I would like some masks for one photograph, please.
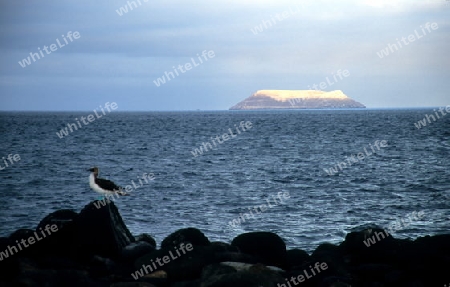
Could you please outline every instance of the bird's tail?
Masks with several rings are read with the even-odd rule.
[[[130,194],[124,191],[123,192],[123,188],[120,188],[117,192],[117,194],[122,196],[126,196],[130,195]]]

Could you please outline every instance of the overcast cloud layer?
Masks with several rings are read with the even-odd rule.
[[[1,1],[0,18],[0,110],[91,110],[107,102],[117,101],[120,110],[225,110],[260,89],[307,89],[334,76],[338,70],[348,70],[349,75],[323,90],[340,89],[347,95],[371,108],[445,106],[450,104],[450,32],[449,27],[450,1],[442,0],[429,1],[371,0],[320,1],[214,0],[178,1],[134,0],[137,7],[127,0],[64,1]],[[175,67],[189,63],[205,50],[214,52],[215,56],[159,86],[153,82]],[[80,37],[65,45],[24,67],[19,62],[42,49],[66,38],[69,31],[79,31]],[[394,48],[381,58],[378,54],[389,45],[397,44],[398,50]],[[435,29],[425,28],[427,23],[435,23]],[[128,12],[118,10],[127,5]],[[260,31],[256,33],[255,26],[260,26]],[[414,41],[405,40],[411,35]]]

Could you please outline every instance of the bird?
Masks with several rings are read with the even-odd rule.
[[[105,197],[113,195],[129,195],[125,192],[124,192],[122,187],[118,186],[113,182],[109,180],[98,178],[99,171],[98,167],[94,167],[87,170],[91,172],[91,173],[89,177],[89,184],[91,188],[92,189]]]

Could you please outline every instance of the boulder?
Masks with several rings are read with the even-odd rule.
[[[228,266],[232,267],[237,271],[249,271],[255,268],[259,268],[258,267],[258,264],[252,264],[237,262],[221,262],[220,264],[224,266]],[[273,271],[281,273],[286,272],[282,269],[277,267],[271,266],[265,266],[265,268],[266,268]],[[259,265],[262,266],[260,263]]]
[[[143,270],[143,266],[148,266],[144,276],[153,272],[162,270],[167,273],[169,281],[171,282],[187,280],[193,280],[199,277],[204,267],[215,262],[215,254],[213,246],[200,246],[196,245],[191,251],[182,252],[180,246],[177,247],[178,251],[177,253],[175,248],[162,248],[137,259],[134,265],[137,270]],[[167,264],[164,261],[164,256],[166,259]]]
[[[242,234],[233,239],[231,245],[236,247],[242,252],[253,256],[257,258],[262,264],[267,265],[271,265],[279,267],[284,269],[286,265],[286,246],[283,240],[276,234],[269,232],[254,232]]]
[[[64,255],[70,257],[76,257],[80,255],[80,251],[76,248],[77,229],[74,222],[79,215],[75,211],[65,209],[63,210],[59,210],[51,213],[42,219],[36,228],[36,233],[40,234],[42,229],[43,231],[47,225],[51,226],[56,225],[58,230],[45,238],[45,239],[38,242],[38,252],[36,253],[51,255]]]
[[[230,266],[221,264],[207,266],[202,274],[201,285],[197,286],[208,287],[235,287],[239,286],[252,287],[268,287],[279,286],[276,284],[284,282],[284,278],[276,271],[274,271],[261,264],[251,265],[252,266],[245,265],[245,267],[242,265]],[[235,267],[239,266],[238,269],[243,271],[237,271]]]
[[[206,246],[210,244],[209,239],[199,230],[195,228],[184,228],[186,229],[181,229],[171,234],[164,239],[161,244],[161,248],[166,248],[168,249],[180,246],[181,242],[185,244],[190,243],[194,246]]]
[[[79,251],[87,255],[92,255],[96,254],[105,257],[114,258],[119,256],[124,248],[135,240],[134,238],[124,223],[120,214],[117,208],[113,202],[108,202],[105,207],[97,208],[92,201],[91,203],[86,206],[75,219],[76,231],[76,239],[74,243]]]
[[[339,248],[350,264],[379,263],[396,261],[398,259],[396,254],[401,245],[399,240],[395,239],[383,229],[376,227],[371,228],[366,228],[360,231],[355,231],[347,234],[345,240],[340,244]]]
[[[310,255],[305,251],[298,249],[287,250],[286,256],[287,260],[286,265],[287,269],[291,269],[292,267],[304,265],[303,264],[310,259]]]
[[[135,237],[135,241],[138,242],[143,241],[141,242],[146,242],[148,243],[156,249],[157,248],[157,244],[155,239],[150,235],[146,233],[144,233]]]
[[[110,258],[117,258],[125,247],[134,241],[134,238],[124,223],[118,210],[113,202],[108,203],[103,207],[97,208],[92,201],[78,214],[70,210],[60,210],[47,215],[38,225],[36,232],[39,236],[47,226],[57,225],[58,229],[36,244],[39,256],[44,254],[63,255],[85,260],[95,255]]]
[[[71,223],[78,215],[75,211],[67,209],[62,209],[64,210],[58,210],[54,212],[49,214],[41,220],[36,229],[37,230],[44,229],[46,225],[51,225],[55,224],[58,228],[58,230],[60,230]]]
[[[120,257],[120,260],[128,262],[133,262],[140,257],[144,256],[144,255],[152,252],[155,251],[155,247],[149,243],[145,241],[139,241],[131,243],[124,248],[122,249]]]

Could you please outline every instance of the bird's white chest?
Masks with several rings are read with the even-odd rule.
[[[106,194],[107,192],[99,187],[95,182],[95,177],[93,173],[91,175],[90,173],[89,180],[89,184],[91,188],[92,189],[97,192],[101,194]]]

